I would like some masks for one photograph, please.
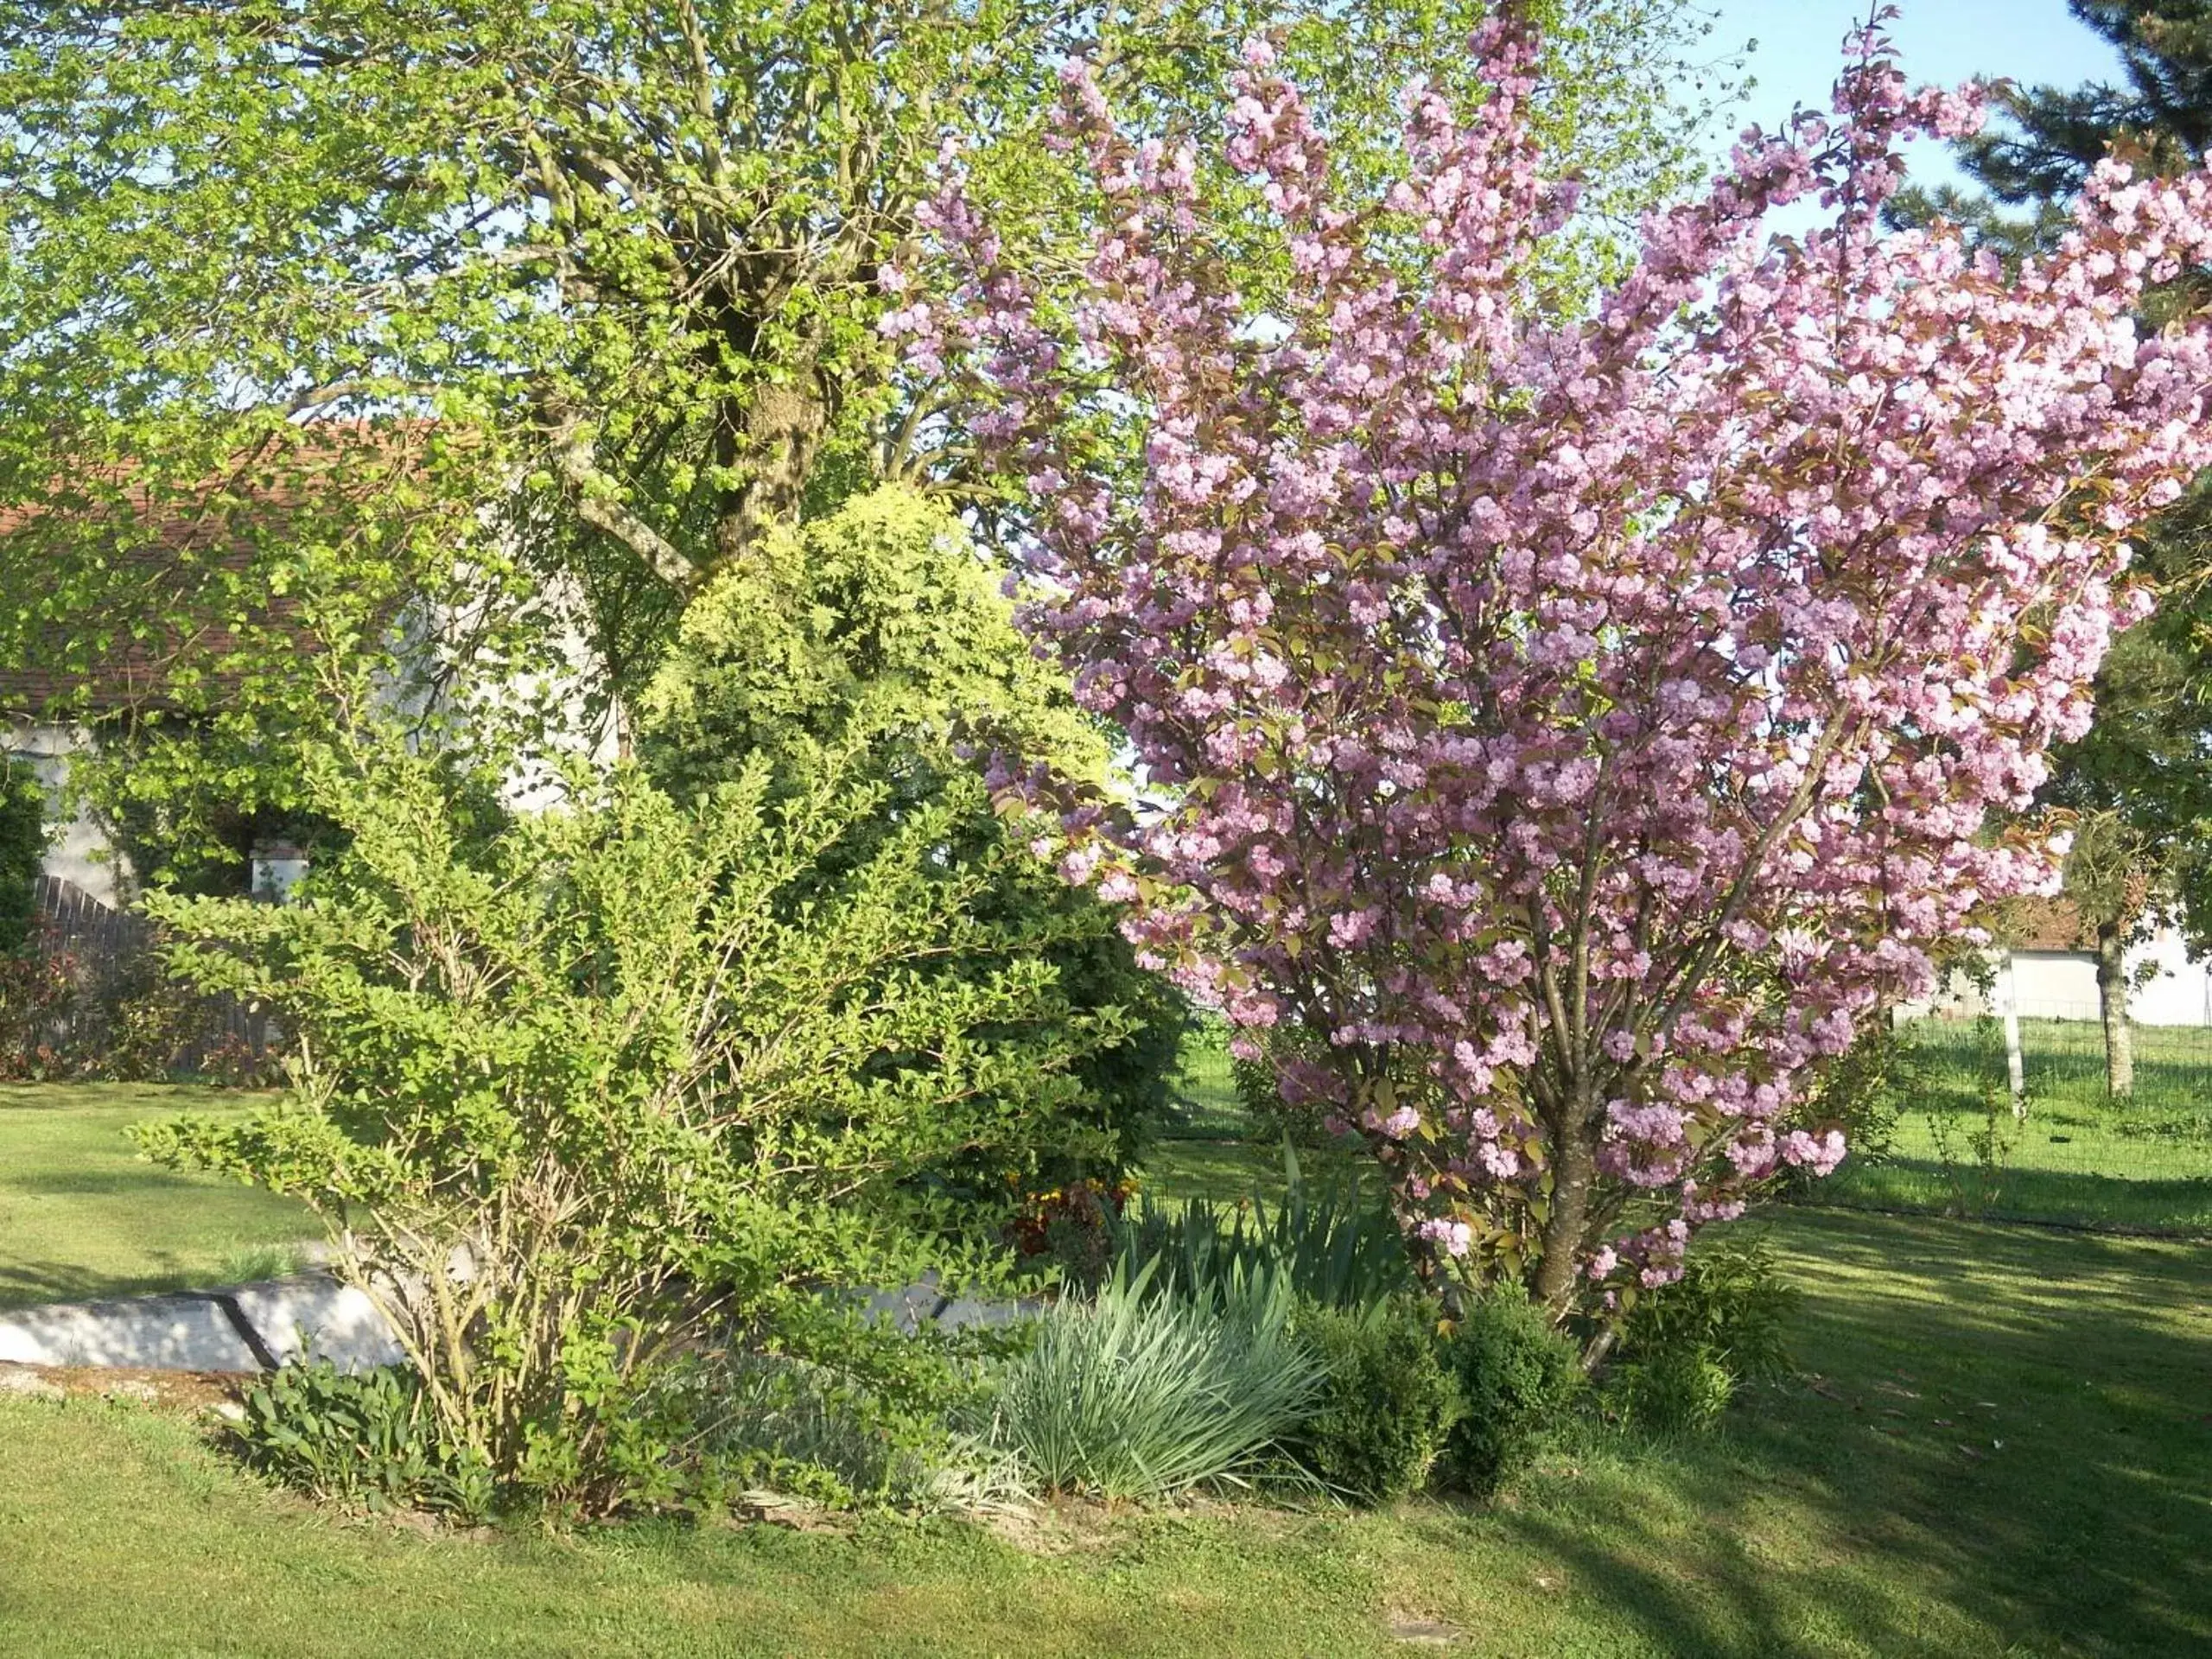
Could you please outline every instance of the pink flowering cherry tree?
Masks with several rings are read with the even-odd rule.
[[[1839,1127],[1807,1118],[1808,1085],[1887,1004],[1931,988],[1930,948],[1972,930],[1978,906],[2052,885],[2062,839],[2024,818],[2051,745],[2085,728],[2091,679],[2114,631],[2140,614],[2121,537],[2212,459],[2203,319],[2146,335],[2135,321],[2145,289],[2212,256],[2212,188],[2202,175],[2153,183],[2101,167],[2060,251],[2009,276],[1948,230],[1885,235],[1878,210],[1903,178],[1902,141],[1974,128],[1978,94],[1909,90],[1881,38],[1857,39],[1829,113],[1747,134],[1705,198],[1649,217],[1633,270],[1580,315],[1551,316],[1533,302],[1532,262],[1573,210],[1573,186],[1547,179],[1528,125],[1535,42],[1501,27],[1479,38],[1491,95],[1471,111],[1408,91],[1402,177],[1382,200],[1350,200],[1298,93],[1255,42],[1229,114],[1229,149],[1279,229],[1288,277],[1262,313],[1214,257],[1188,150],[1126,138],[1080,66],[1067,73],[1071,142],[1086,144],[1113,207],[1072,303],[1010,270],[953,177],[931,216],[960,291],[895,315],[921,372],[965,374],[986,393],[982,435],[1027,505],[1026,627],[1072,671],[1080,699],[1125,732],[1145,787],[1135,806],[1022,773],[1007,782],[1065,850],[1065,874],[1129,904],[1128,931],[1277,1062],[1284,1084],[1363,1132],[1388,1171],[1401,1220],[1433,1265],[1470,1283],[1513,1280],[1560,1313],[1618,1307],[1680,1274],[1686,1243],[1789,1166],[1826,1173],[1847,1154]],[[1813,195],[1827,226],[1795,242],[1769,238],[1761,215]]]

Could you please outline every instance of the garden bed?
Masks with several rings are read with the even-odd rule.
[[[67,1402],[0,1396],[0,1649],[49,1655],[195,1650],[260,1656],[311,1650],[343,1629],[350,1652],[491,1655],[626,1650],[686,1653],[1388,1653],[1414,1637],[1494,1655],[2181,1653],[2212,1645],[2212,1429],[2202,1391],[2212,1343],[2201,1247],[1936,1220],[1783,1210],[1762,1228],[1804,1292],[1796,1383],[1751,1393],[1713,1437],[1657,1442],[1588,1424],[1486,1506],[1421,1499],[1364,1515],[1310,1501],[1041,1506],[1015,1528],[868,1515],[826,1531],[663,1520],[550,1536],[532,1529],[461,1534],[345,1516],[275,1491],[213,1450],[207,1402],[152,1402],[71,1382]],[[1183,1147],[1155,1156],[1147,1185],[1169,1198],[1255,1179],[1272,1154],[1230,1147],[1185,1170]],[[160,1172],[131,1165],[157,1210],[175,1197]],[[29,1247],[9,1230],[0,1254]]]

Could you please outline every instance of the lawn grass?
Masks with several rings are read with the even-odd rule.
[[[178,1109],[245,1110],[253,1097],[203,1089],[122,1084],[0,1086],[0,1306],[122,1295],[264,1276],[283,1268],[293,1247],[321,1231],[302,1205],[217,1178],[158,1169],[141,1160],[123,1134],[128,1125]]]
[[[1018,1542],[966,1522],[872,1520],[849,1535],[663,1522],[570,1535],[434,1535],[314,1510],[239,1472],[190,1423],[137,1406],[0,1399],[0,1652],[35,1655],[861,1654],[1353,1654],[1405,1651],[1392,1630],[1427,1622],[1459,1634],[1457,1651],[1498,1656],[2168,1655],[2212,1651],[2212,1270],[2198,1244],[1787,1207],[1762,1221],[1807,1295],[1797,1347],[1807,1378],[1747,1402],[1717,1437],[1661,1446],[1589,1427],[1487,1510],[1417,1503],[1382,1515],[1237,1508],[1050,1516]],[[1167,1141],[1147,1174],[1165,1197],[1249,1192],[1274,1178],[1274,1154],[1253,1145]],[[124,1120],[184,1097],[98,1095],[92,1109]],[[183,1196],[126,1155],[147,1196]],[[0,1232],[1,1271],[16,1236]]]
[[[1918,1080],[1900,1111],[1891,1155],[1881,1161],[1851,1160],[1816,1192],[1824,1201],[2173,1233],[2212,1234],[2212,1029],[2139,1027],[2133,1030],[2138,1084],[2133,1096],[2116,1102],[2107,1094],[2101,1027],[2088,1020],[2031,1020],[2021,1022],[2027,1113],[2016,1118],[2009,1098],[2003,1050],[1993,1023],[1926,1020],[1913,1027],[1920,1057]]]

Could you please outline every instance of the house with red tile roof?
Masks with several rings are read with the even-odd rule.
[[[338,543],[394,522],[470,513],[474,509],[409,489],[427,442],[443,440],[428,422],[377,426],[331,421],[302,435],[281,434],[199,484],[158,490],[126,467],[49,481],[35,506],[0,507],[0,571],[33,582],[44,542],[66,538],[77,554],[92,550],[107,579],[89,602],[73,604],[47,639],[30,641],[25,661],[0,661],[0,751],[30,762],[60,805],[71,761],[104,731],[150,716],[186,724],[236,706],[255,670],[254,645],[265,661],[272,630],[289,652],[308,656],[324,650],[295,592],[270,582],[289,533]],[[101,825],[80,810],[62,817],[46,860],[47,876],[93,902],[115,908],[129,901],[134,877],[126,857]],[[279,896],[303,867],[300,848],[245,818],[236,829],[241,884]],[[443,641],[440,626],[411,601],[392,601],[389,623],[434,652]],[[365,543],[365,557],[382,558],[381,548]],[[348,513],[372,501],[374,512]]]

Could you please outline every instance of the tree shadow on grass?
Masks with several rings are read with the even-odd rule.
[[[1799,1357],[1819,1376],[1739,1414],[1720,1439],[1649,1450],[1661,1471],[1623,1490],[1548,1493],[1508,1522],[1671,1653],[1723,1656],[1866,1651],[1884,1655],[1956,1651],[1961,1615],[2006,1645],[2108,1656],[2212,1652],[2212,1332],[2202,1309],[2212,1272],[2192,1248],[2031,1235],[2015,1229],[1833,1216],[1793,1217],[1781,1234],[1809,1295]]]
[[[11,1181],[9,1185],[16,1192],[27,1197],[128,1197],[149,1205],[162,1205],[213,1192],[235,1192],[239,1184],[200,1172],[177,1172],[149,1166],[136,1165],[113,1168],[56,1170]]]
[[[2212,1234],[2212,1175],[2124,1176],[2014,1166],[2003,1169],[1996,1175],[1992,1191],[1972,1200],[1984,1219],[2037,1221],[2177,1236]],[[1834,1187],[1816,1190],[1812,1201],[1845,1207],[1897,1208],[1940,1214],[1961,1202],[1954,1183],[1937,1160],[1902,1156],[1837,1175]],[[1961,1179],[1971,1188],[1979,1179],[1970,1171]]]
[[[148,1270],[124,1274],[88,1269],[82,1263],[18,1259],[0,1262],[0,1316],[51,1303],[116,1300],[130,1297],[201,1287],[213,1280],[205,1265],[188,1268],[181,1257],[156,1252]]]

